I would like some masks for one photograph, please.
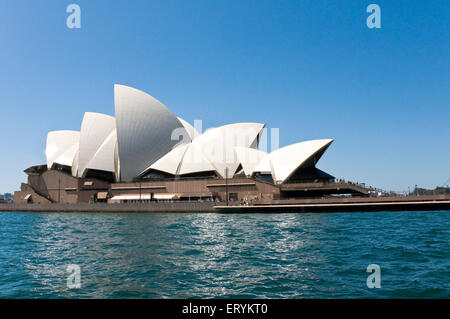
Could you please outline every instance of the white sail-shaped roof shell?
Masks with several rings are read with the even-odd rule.
[[[72,145],[61,154],[58,157],[54,162],[54,163],[71,167],[73,163],[74,159],[75,156],[78,150],[78,143]]]
[[[152,169],[168,173],[173,175],[177,175],[177,171],[185,153],[190,144],[183,144],[176,147],[171,151],[153,164],[151,165],[150,169]]]
[[[114,85],[114,93],[119,163],[120,161],[120,181],[129,181],[145,172],[151,165],[170,151],[179,141],[173,138],[173,133],[177,128],[179,132],[183,131],[188,136],[189,136],[181,122],[177,118],[166,106],[148,94],[137,89],[121,85]]]
[[[78,164],[78,149],[74,157],[71,170],[72,174],[72,175],[76,177],[77,176]]]
[[[217,172],[216,167],[203,155],[202,150],[197,143],[190,143],[187,148],[181,163],[177,172],[178,175],[182,175],[193,174],[202,172],[215,171]]]
[[[107,137],[100,146],[92,158],[89,162],[86,168],[89,169],[100,170],[108,172],[115,172],[114,157],[115,146],[117,142],[117,136],[115,128]]]
[[[150,169],[158,170],[164,172],[174,175],[183,175],[204,172],[211,171],[215,171],[215,167],[203,156],[196,146],[191,143],[179,145],[151,166]]]
[[[179,117],[178,118],[178,119],[182,124],[184,128],[185,128],[188,133],[191,140],[193,140],[198,136],[200,135],[198,131],[189,123],[183,119]]]
[[[236,147],[245,147],[256,146],[260,136],[264,128],[264,124],[258,123],[236,123],[223,126],[206,131],[205,133],[195,139],[192,144],[196,144],[206,158],[215,168],[217,173],[224,178],[226,177],[226,171],[228,171],[228,177],[231,178],[235,173],[240,163],[235,150]]]
[[[83,177],[87,170],[88,169],[94,169],[112,172],[114,171],[114,164],[115,126],[115,118],[104,114],[87,112],[84,117],[82,122],[80,136],[79,149],[77,161],[77,177]]]
[[[271,174],[273,175],[273,171],[271,163],[270,156],[266,156],[261,159],[261,160],[255,167],[252,171],[252,174],[256,172],[260,173]]]
[[[46,147],[46,151],[45,151],[47,162],[47,166],[49,169],[56,163],[61,165],[72,166],[75,156],[78,150],[78,146],[80,137],[80,132],[67,130],[63,130],[61,131],[55,131],[49,132],[47,136]]]
[[[251,176],[254,170],[259,164],[263,162],[263,159],[268,158],[268,153],[263,151],[252,148],[236,147],[235,150],[238,158],[246,175]],[[269,164],[268,170],[270,173],[271,169]]]
[[[166,172],[175,175],[184,175],[210,171],[215,171],[219,176],[224,177],[228,168],[228,177],[232,177],[239,166],[240,162],[236,154],[235,147],[242,147],[247,148],[255,144],[265,125],[258,123],[237,123],[233,124],[211,129],[196,138],[190,143],[179,147],[173,150],[149,168]]]
[[[312,140],[290,145],[279,149],[269,154],[268,158],[264,158],[260,164],[259,163],[253,172],[260,172],[267,171],[268,166],[270,165],[274,181],[278,183],[282,183],[289,179],[293,174],[313,157],[317,154],[325,151],[333,141],[332,139],[322,139],[318,140]]]

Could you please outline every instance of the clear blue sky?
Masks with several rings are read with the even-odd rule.
[[[334,142],[317,167],[337,176],[399,192],[413,186],[436,187],[450,178],[450,6],[449,0],[367,1],[293,1],[233,0],[143,1],[55,0],[37,1],[1,0],[0,5],[0,94],[1,120],[0,193],[15,191],[26,178],[23,169],[46,162],[44,152],[46,135],[49,130],[69,129],[78,130],[85,110],[114,115],[113,83],[121,83],[144,90],[162,101],[174,112],[187,120],[202,119],[206,128],[239,121],[253,121],[280,128],[280,146],[308,139],[335,138]],[[82,26],[79,30],[66,28],[66,7],[71,3],[79,4],[82,11]],[[381,8],[382,29],[369,29],[366,25],[366,6],[376,2]]]

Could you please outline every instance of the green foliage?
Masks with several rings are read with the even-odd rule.
[[[434,189],[428,189],[420,188],[416,187],[413,192],[410,193],[410,195],[450,195],[450,187],[437,187]]]

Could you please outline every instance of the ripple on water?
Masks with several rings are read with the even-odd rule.
[[[0,270],[0,298],[6,298],[228,298],[449,298],[450,257],[448,253],[450,230],[449,212],[400,212],[394,213],[283,214],[224,215],[214,214],[150,214],[4,213],[0,213]],[[66,285],[67,264],[77,264],[81,267],[82,289],[69,290]],[[367,289],[367,266],[373,263],[381,265],[382,289]]]

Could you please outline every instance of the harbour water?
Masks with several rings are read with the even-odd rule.
[[[431,212],[394,212],[313,214],[240,214],[87,213],[0,213],[0,298],[450,298],[450,211]],[[368,289],[366,281],[370,273],[365,271],[370,263],[381,267],[381,288]],[[72,264],[80,266],[80,288],[70,289],[67,284],[67,266]]]

